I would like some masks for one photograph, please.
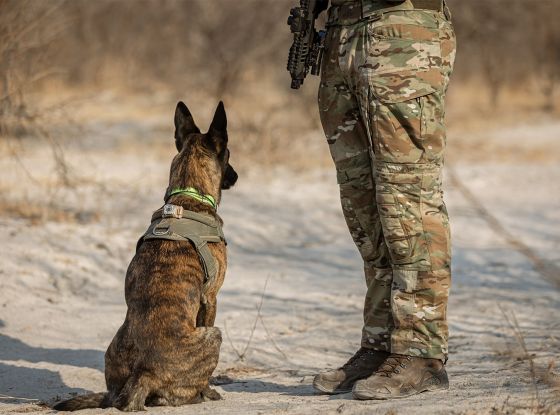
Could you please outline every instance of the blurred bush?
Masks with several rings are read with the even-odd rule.
[[[458,52],[455,75],[455,83],[471,79],[481,80],[484,86],[488,88],[490,101],[494,105],[498,104],[501,92],[506,88],[512,88],[542,95],[545,100],[545,109],[549,110],[553,109],[556,88],[560,79],[560,26],[557,22],[559,17],[558,0],[447,0],[453,12],[453,19],[458,39]],[[538,91],[534,91],[533,83],[537,84]]]
[[[188,91],[203,91],[211,100],[223,99],[241,109],[237,128],[246,134],[245,150],[254,151],[257,141],[268,143],[268,151],[281,148],[280,136],[297,136],[318,128],[315,99],[317,79],[308,80],[304,88],[295,95],[289,88],[289,76],[284,67],[291,38],[286,22],[289,8],[298,0],[0,0],[0,134],[14,128],[11,120],[33,117],[32,105],[25,99],[26,93],[40,91],[54,81],[67,88],[122,88],[143,93],[160,90],[177,91],[179,96]],[[504,90],[516,90],[538,98],[539,105],[549,111],[553,109],[560,70],[560,27],[557,23],[559,0],[448,0],[457,32],[459,48],[453,89],[471,83],[479,85],[490,106],[497,107]]]

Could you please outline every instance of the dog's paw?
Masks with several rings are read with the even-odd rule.
[[[209,387],[207,387],[201,392],[203,400],[204,401],[214,401],[223,399],[221,395],[214,389]]]

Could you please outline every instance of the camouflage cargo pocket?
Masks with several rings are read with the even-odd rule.
[[[428,71],[432,69],[440,71],[442,64],[442,50],[440,30],[440,21],[431,13],[423,11],[400,11],[385,14],[381,19],[368,24],[366,30],[365,55],[363,55],[363,61],[359,62],[359,69],[372,72],[376,75],[389,74],[406,70],[419,70]]]
[[[442,66],[440,33],[438,28],[439,22],[430,12],[408,12],[391,13],[389,17],[368,26],[368,48],[365,61],[360,67],[361,76],[367,84],[368,114],[369,127],[372,132],[377,160],[394,163],[413,163],[429,161],[436,161],[441,157],[445,132],[443,128],[443,106],[442,97],[446,81]],[[423,15],[428,16],[426,26],[421,26],[417,23]]]
[[[441,161],[445,140],[443,95],[447,84],[449,71],[443,69],[442,50],[443,38],[450,34],[442,32],[443,23],[437,14],[423,11],[403,11],[388,14],[380,21],[374,22],[367,27],[368,41],[365,61],[359,66],[362,79],[366,82],[370,128],[375,137],[374,144],[378,159],[385,162],[408,163]]]
[[[404,262],[410,262],[410,256],[412,249],[411,237],[406,229],[398,203],[392,191],[385,188],[388,186],[378,186],[377,191],[377,199],[378,207],[382,220],[384,234],[387,245],[388,245],[393,264],[400,264]]]
[[[411,266],[415,269],[430,269],[430,260],[423,233],[421,205],[422,183],[423,171],[417,171],[413,165],[400,165],[400,168],[395,167],[391,168],[384,166],[378,166],[378,178],[376,186],[376,199],[386,242],[388,246],[393,264],[404,267]],[[397,168],[398,172],[393,172],[393,168]]]

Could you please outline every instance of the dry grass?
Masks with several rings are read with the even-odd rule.
[[[530,351],[514,311],[506,310],[499,304],[499,308],[507,328],[511,335],[507,342],[501,346],[495,345],[495,355],[499,358],[517,362],[526,362],[528,366],[528,376],[533,392],[531,402],[527,404],[513,403],[509,396],[501,405],[494,406],[489,413],[493,415],[508,415],[523,414],[550,415],[560,413],[560,376],[555,371],[555,363],[552,359],[546,366],[536,362],[537,355]]]
[[[81,224],[96,222],[100,219],[99,213],[92,210],[80,210],[67,206],[60,206],[54,203],[40,204],[36,202],[26,201],[16,201],[0,200],[0,217],[6,217],[22,219],[33,225],[38,225],[47,222],[57,222]]]
[[[178,93],[164,90],[150,96],[125,89],[117,89],[93,96],[80,89],[64,88],[30,97],[36,108],[27,109],[33,117],[19,120],[27,132],[27,137],[17,139],[4,136],[1,145],[4,156],[16,162],[16,169],[28,188],[41,192],[48,187],[45,201],[40,205],[14,193],[8,187],[0,199],[0,216],[22,218],[34,224],[48,221],[78,223],[97,221],[99,217],[94,208],[87,210],[63,204],[57,197],[60,189],[67,193],[84,184],[72,160],[68,160],[68,148],[76,149],[88,142],[97,142],[115,153],[144,157],[148,154],[167,164],[173,155],[173,113]],[[260,89],[250,88],[232,96],[225,102],[228,115],[232,162],[242,175],[256,169],[271,174],[279,167],[298,172],[316,168],[332,168],[332,163],[319,121],[315,99],[318,78],[310,78],[302,90],[296,92],[281,88],[272,78],[259,80]],[[471,103],[481,98],[471,93],[475,85],[459,85],[453,88],[449,117],[450,125],[448,157],[452,167],[454,161],[469,162],[556,162],[560,153],[560,141],[553,147],[535,144],[519,147],[489,140],[477,131],[508,126],[516,113],[518,122],[527,122],[531,113],[510,111],[506,108],[495,111],[491,120],[485,119]],[[199,91],[178,96],[187,102],[202,130],[206,129],[217,102],[209,92]],[[27,161],[27,152],[38,148],[50,152],[52,169],[46,177]],[[455,109],[466,107],[472,113],[464,118]],[[108,183],[96,183],[95,191],[101,190]],[[551,119],[549,114],[539,113],[542,119]],[[471,119],[479,121],[469,125]],[[134,136],[138,130],[142,137]],[[305,111],[300,111],[305,102]]]
[[[556,364],[552,359],[546,367],[537,367],[537,373],[539,381],[550,388],[551,393],[551,397],[547,400],[546,404],[545,409],[548,408],[551,414],[553,410],[556,414],[560,413],[560,373],[556,369]]]

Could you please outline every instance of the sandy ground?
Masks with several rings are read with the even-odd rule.
[[[333,170],[320,170],[298,175],[279,168],[268,172],[254,171],[242,175],[237,186],[226,193],[220,210],[229,244],[229,265],[226,281],[220,293],[217,324],[225,335],[217,371],[224,400],[187,407],[148,409],[151,413],[218,414],[300,413],[383,414],[503,413],[517,411],[528,414],[540,402],[554,414],[560,400],[542,376],[550,362],[560,362],[560,285],[534,271],[531,261],[494,232],[462,193],[447,180],[446,197],[452,220],[454,248],[454,283],[449,305],[451,390],[386,402],[356,402],[348,394],[331,397],[313,394],[312,377],[319,370],[338,367],[359,347],[361,310],[365,289],[360,262],[341,215]],[[173,144],[162,144],[172,134],[171,126],[161,128],[147,123],[116,123],[102,127],[64,151],[76,187],[66,190],[53,182],[51,155],[46,145],[26,146],[18,163],[4,151],[0,184],[4,204],[12,205],[0,218],[0,413],[53,412],[38,404],[86,392],[104,390],[103,353],[125,315],[123,279],[137,239],[148,224],[150,213],[161,205]],[[532,143],[547,152],[556,151],[556,162],[534,160],[462,162],[456,153],[452,167],[460,179],[509,230],[550,264],[560,268],[560,169],[559,160],[560,122],[539,127]],[[502,130],[485,136],[499,147],[528,146],[529,128]],[[26,214],[39,204],[55,212],[50,220],[26,221],[9,212],[15,209]],[[530,364],[504,314],[517,317],[520,333],[537,370],[536,377],[531,376]],[[145,144],[157,139],[163,151],[149,152]],[[89,410],[83,413],[118,413],[114,410]],[[101,145],[108,136],[120,144]]]

